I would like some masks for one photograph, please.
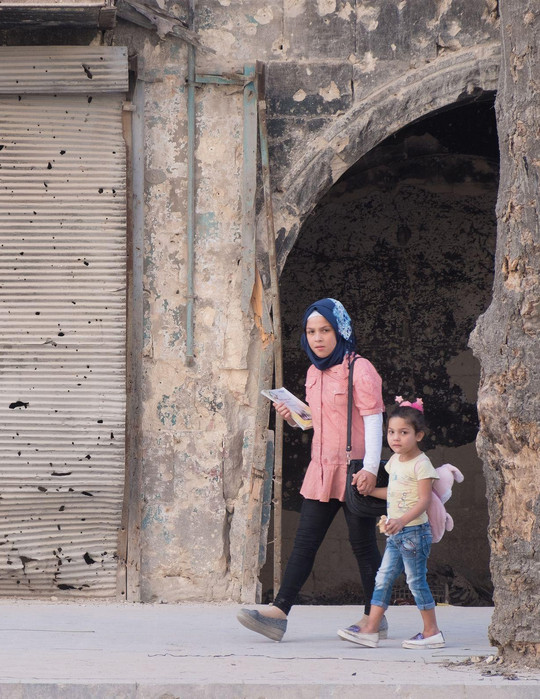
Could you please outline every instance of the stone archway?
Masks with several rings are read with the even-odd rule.
[[[487,44],[442,57],[404,75],[389,83],[338,119],[321,135],[308,144],[296,160],[296,164],[281,183],[278,193],[274,195],[275,221],[277,234],[278,266],[280,274],[307,217],[331,186],[356,162],[391,134],[429,114],[473,101],[483,94],[497,91],[500,47],[498,41]]]
[[[455,489],[450,511],[456,523],[454,531],[432,550],[429,569],[432,587],[439,601],[475,606],[491,603],[485,480],[475,446],[478,423],[476,407],[479,367],[467,343],[478,318],[491,302],[495,239],[495,205],[498,187],[499,155],[492,93],[490,98],[432,114],[400,130],[367,153],[332,186],[305,221],[281,275],[282,313],[285,385],[297,395],[303,395],[307,359],[299,346],[299,306],[324,295],[341,299],[352,316],[360,353],[374,363],[383,379],[383,398],[389,412],[397,395],[424,397],[430,431],[422,445],[436,465],[451,463],[463,470],[466,484]],[[359,603],[361,593],[354,559],[350,552],[344,518],[338,516],[323,544],[312,573],[301,592],[303,602]],[[287,561],[302,500],[299,493],[310,450],[310,438],[303,432],[285,429],[283,475],[283,558]],[[268,591],[267,569],[263,578],[263,591]],[[409,597],[403,584],[399,595]]]
[[[433,112],[473,100],[483,93],[497,91],[500,48],[498,41],[448,55],[399,77],[359,103],[340,118],[320,136],[307,145],[296,160],[296,164],[281,183],[280,192],[274,199],[278,254],[278,266],[280,273],[297,237],[303,221],[324,194],[344,172],[380,142],[403,127]]]

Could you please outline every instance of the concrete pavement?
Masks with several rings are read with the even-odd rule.
[[[340,640],[335,634],[336,628],[356,621],[359,608],[343,606],[296,606],[290,614],[288,631],[280,644],[244,629],[235,619],[239,604],[181,604],[175,605],[17,601],[1,600],[0,605],[0,697],[12,699],[46,698],[145,699],[201,698],[240,699],[367,697],[373,698],[408,697],[496,699],[540,697],[540,673],[522,671],[505,676],[496,662],[486,662],[493,654],[486,635],[492,609],[438,606],[438,619],[447,641],[446,649],[414,651],[402,649],[400,643],[420,630],[420,618],[415,606],[392,607],[388,612],[389,638],[376,649],[363,648]]]

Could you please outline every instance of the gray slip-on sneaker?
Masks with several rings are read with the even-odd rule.
[[[276,619],[263,616],[256,610],[241,609],[237,615],[237,619],[242,625],[251,630],[261,634],[275,641],[280,641],[285,633],[287,626],[287,619]]]
[[[375,648],[378,647],[379,639],[379,633],[362,633],[357,625],[343,630],[339,629],[337,633],[342,639],[362,646]],[[358,629],[357,631],[351,632],[352,628]]]

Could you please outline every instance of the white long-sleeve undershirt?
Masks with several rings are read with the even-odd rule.
[[[363,416],[365,439],[365,455],[363,460],[364,464],[364,469],[377,476],[381,456],[382,442],[383,414],[378,414]]]

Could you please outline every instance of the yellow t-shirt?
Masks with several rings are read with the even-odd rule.
[[[430,459],[422,452],[420,455],[406,462],[399,462],[399,454],[393,454],[384,468],[389,472],[389,481],[387,494],[388,510],[388,517],[392,519],[400,517],[411,509],[418,501],[418,481],[428,478],[439,479]],[[428,521],[426,511],[405,526],[412,526],[422,524]]]

